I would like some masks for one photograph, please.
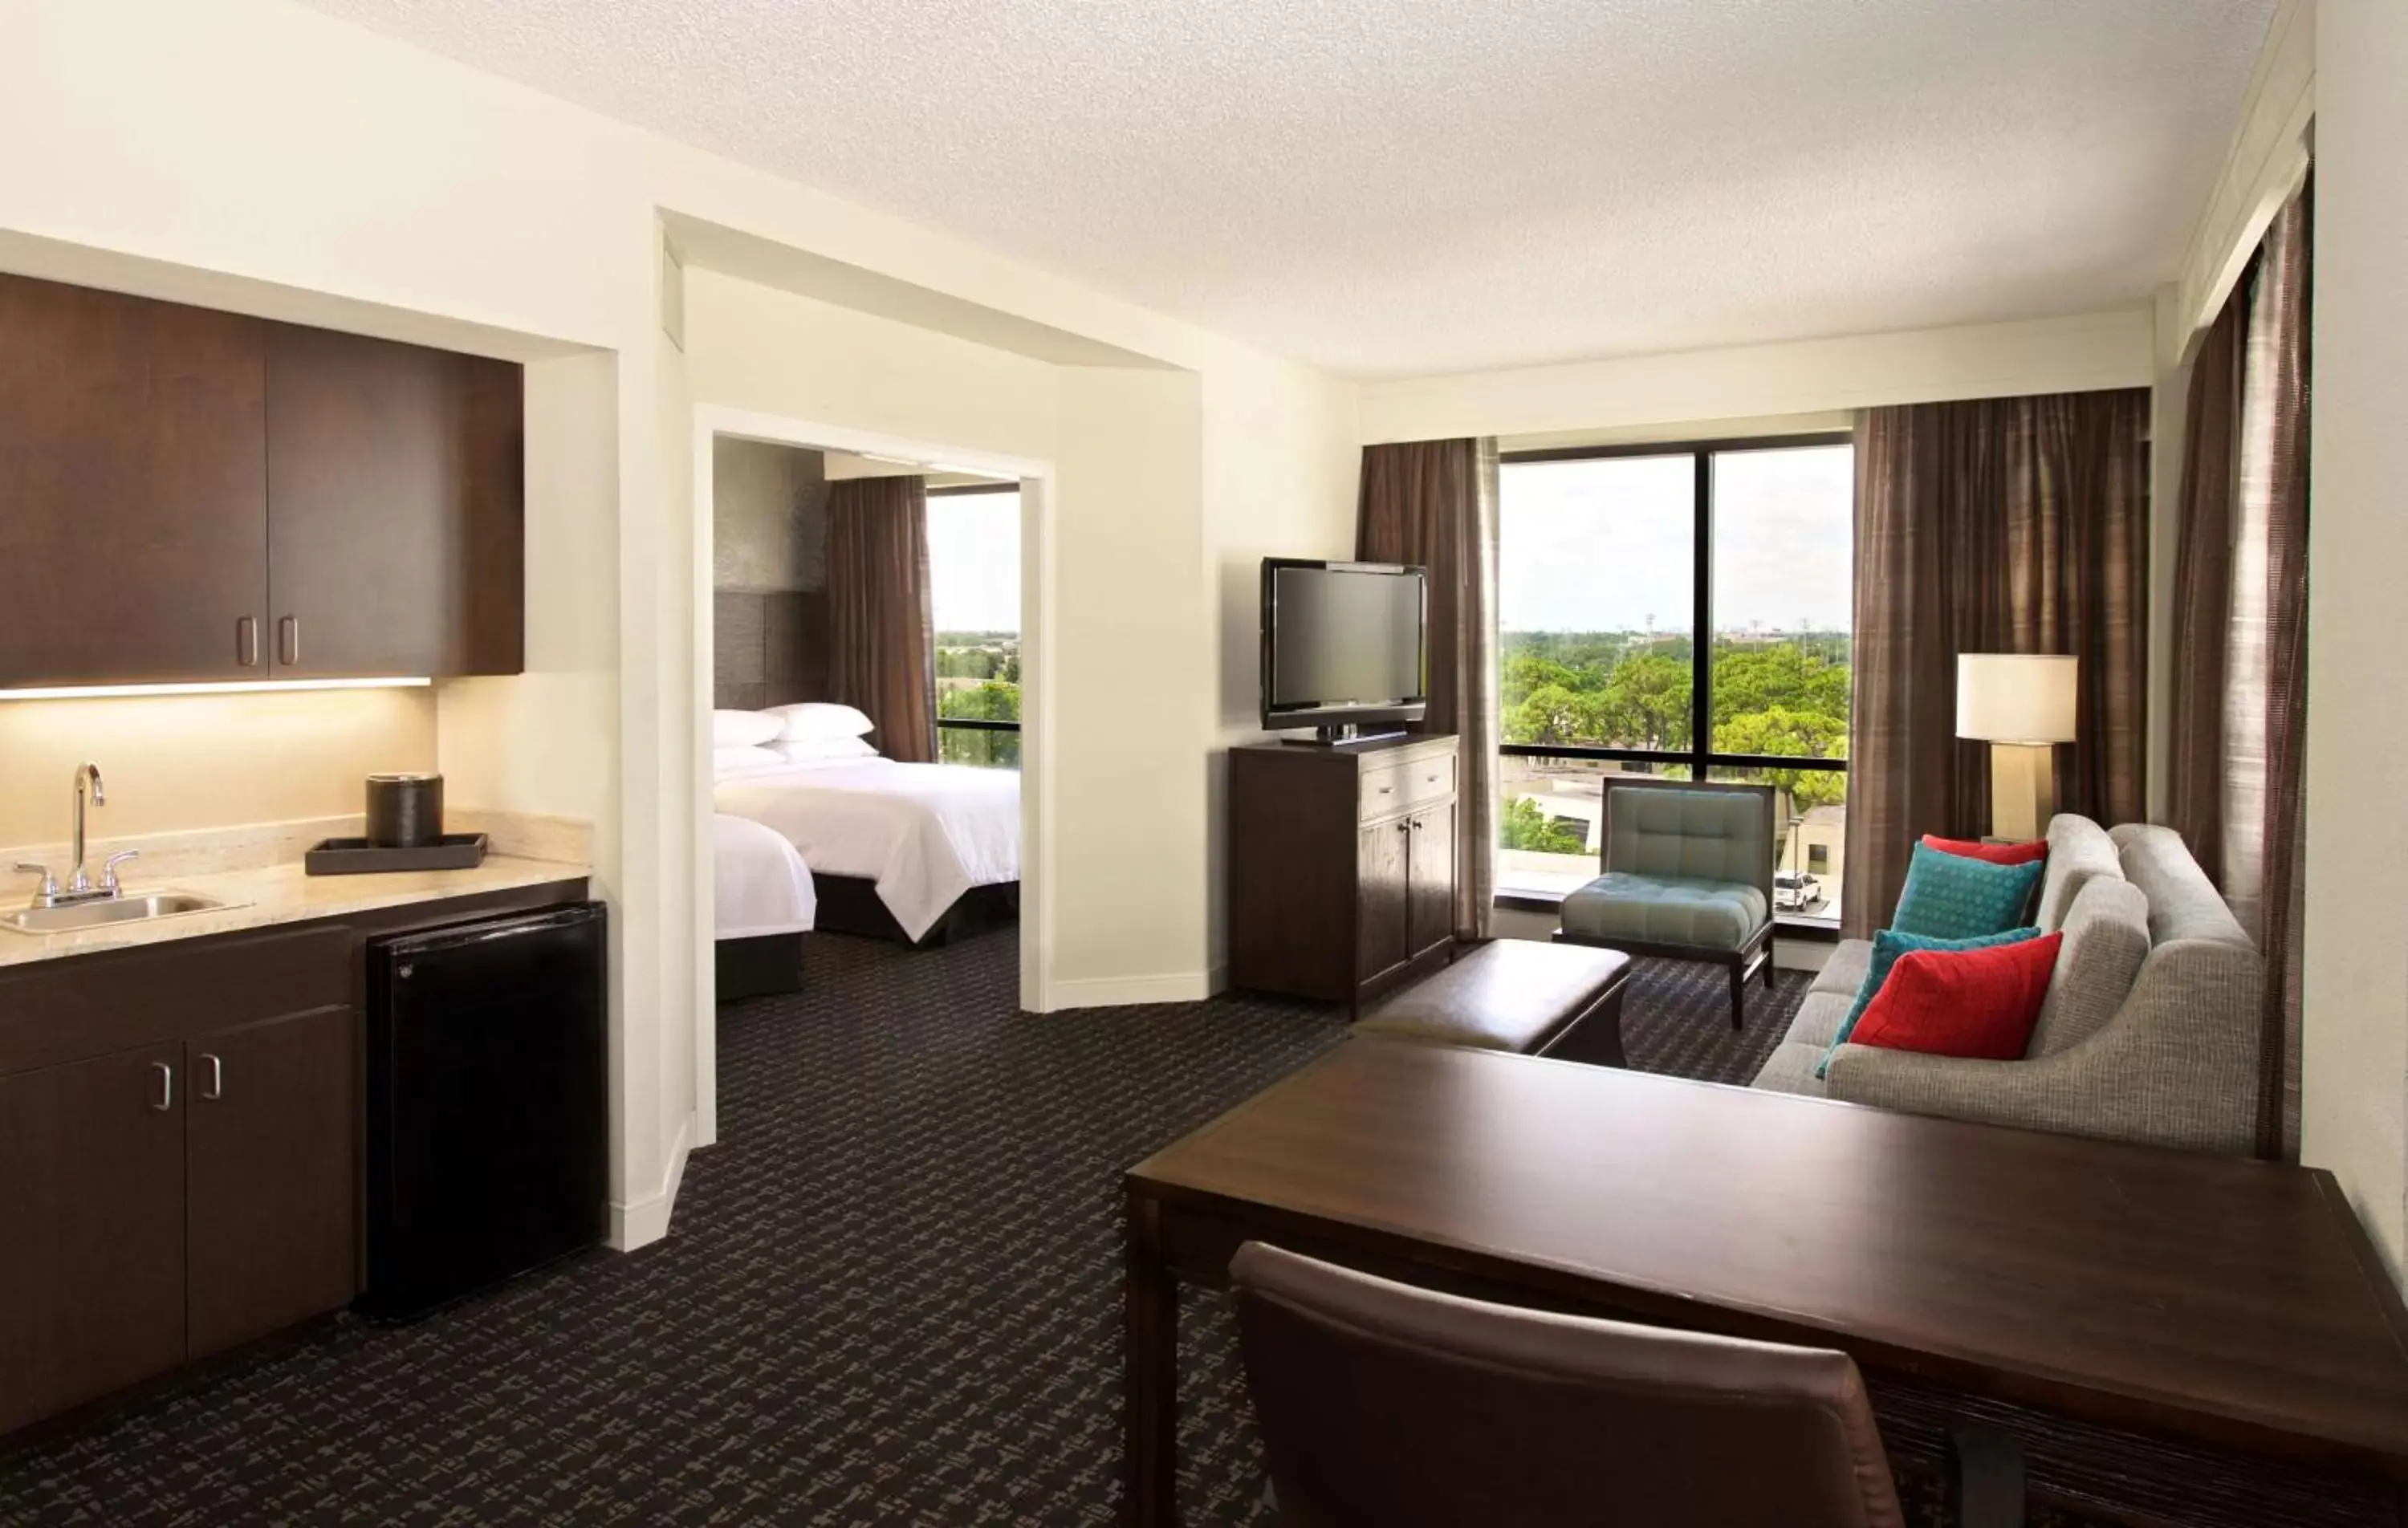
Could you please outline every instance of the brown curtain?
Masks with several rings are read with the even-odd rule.
[[[1429,570],[1428,707],[1417,731],[1458,736],[1455,933],[1462,938],[1485,938],[1493,930],[1495,807],[1498,728],[1496,658],[1497,550],[1498,467],[1494,439],[1460,439],[1371,446],[1364,449],[1358,506],[1357,556],[1365,561],[1423,565]]]
[[[1955,665],[1958,652],[2066,653],[2081,659],[2076,744],[2056,750],[2059,807],[2114,822],[2141,818],[2143,788],[2148,395],[2143,389],[1877,408],[1860,414],[1856,429],[1856,573],[1843,929],[1859,937],[1889,921],[1915,838],[1927,832],[1970,838],[1988,831],[1988,745],[1955,737]]]
[[[2304,832],[2303,766],[2306,707],[2313,193],[2305,187],[2273,221],[2263,242],[2251,303],[2243,371],[2239,530],[2233,565],[2235,584],[2227,717],[2236,743],[2254,738],[2258,764],[2252,780],[2239,747],[2232,749],[2233,781],[2227,793],[2228,861],[2246,864],[2255,883],[2235,906],[2267,958],[2261,1013],[2258,1144],[2261,1157],[2295,1159],[2298,1149],[2300,1052],[2299,970],[2300,965]],[[2255,725],[2233,726],[2238,712]],[[2232,852],[2243,845],[2255,846],[2255,854]]]
[[[930,607],[925,481],[918,476],[847,479],[832,486],[827,502],[827,578],[829,622],[829,688],[832,699],[862,709],[877,725],[871,739],[886,757],[904,762],[933,762],[936,757],[934,637]]]
[[[2245,278],[2208,332],[2195,359],[2187,392],[2178,515],[2172,631],[2173,657],[2169,693],[2167,818],[2210,874],[2218,874],[2223,860],[2223,710],[2226,683],[2225,658],[2231,602],[2233,516],[2238,489],[2243,340],[2247,321]]]

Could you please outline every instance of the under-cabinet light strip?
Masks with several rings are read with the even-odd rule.
[[[431,679],[424,677],[380,678],[108,685],[0,689],[0,701],[114,698],[337,690],[354,690],[429,687]]]

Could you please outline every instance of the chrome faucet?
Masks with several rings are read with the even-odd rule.
[[[42,884],[32,899],[33,906],[46,907],[93,900],[117,898],[122,891],[117,873],[117,865],[138,857],[138,851],[127,850],[107,857],[101,880],[95,884],[87,874],[87,784],[92,807],[106,807],[106,786],[97,765],[85,761],[75,770],[71,847],[72,864],[67,883],[63,888],[50,866],[22,862],[13,865],[17,873],[40,876]]]

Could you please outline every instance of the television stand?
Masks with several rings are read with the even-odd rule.
[[[1369,730],[1366,724],[1338,723],[1317,726],[1311,736],[1291,736],[1281,738],[1282,743],[1292,746],[1322,748],[1389,740],[1408,735],[1402,727],[1383,730]]]
[[[1453,952],[1456,881],[1457,739],[1436,734],[1340,747],[1296,748],[1268,743],[1233,747],[1227,753],[1226,878],[1230,982],[1235,987],[1359,1007],[1444,966]]]

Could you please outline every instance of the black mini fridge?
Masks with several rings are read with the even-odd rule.
[[[606,908],[598,902],[438,927],[371,941],[367,951],[366,1279],[357,1308],[379,1318],[408,1319],[601,1240],[607,1225],[608,1158]]]

